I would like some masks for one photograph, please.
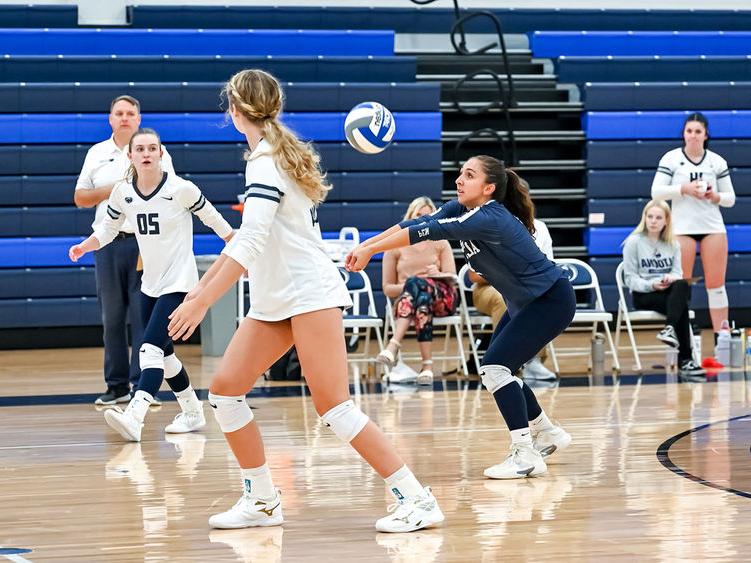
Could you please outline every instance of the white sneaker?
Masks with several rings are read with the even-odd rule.
[[[388,507],[389,515],[377,520],[375,526],[378,531],[397,533],[415,531],[442,522],[445,518],[438,505],[437,501],[429,487],[425,487],[422,493],[395,503]]]
[[[515,479],[538,476],[546,472],[547,468],[541,454],[530,445],[522,444],[512,444],[511,452],[504,462],[490,467],[484,470],[484,475],[492,479]]]
[[[165,432],[177,434],[191,432],[202,429],[207,424],[204,416],[203,409],[192,412],[182,412],[178,413],[170,424],[165,427]]]
[[[546,458],[555,452],[562,450],[569,446],[572,440],[571,435],[566,432],[561,426],[554,426],[553,428],[539,432],[533,436],[533,448],[540,453],[543,458]]]
[[[434,381],[434,375],[433,371],[429,369],[425,369],[420,372],[417,376],[416,380],[418,385],[432,386]]]
[[[223,529],[235,529],[253,527],[278,526],[283,523],[280,493],[278,489],[274,498],[267,500],[263,500],[243,494],[237,503],[229,511],[213,515],[209,519],[209,525],[214,528]]]
[[[134,442],[140,442],[143,423],[130,414],[125,412],[120,407],[115,407],[105,411],[104,416],[106,421],[109,426],[127,440]]]
[[[522,377],[525,379],[530,379],[546,381],[556,380],[556,374],[545,367],[538,357],[535,357],[525,364],[522,370]]]

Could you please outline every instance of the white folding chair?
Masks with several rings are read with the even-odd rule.
[[[348,272],[340,265],[339,270],[345,282],[353,302],[353,307],[343,312],[343,323],[345,331],[352,330],[352,337],[350,343],[355,346],[360,336],[360,332],[364,330],[365,340],[362,353],[348,353],[348,362],[366,362],[374,360],[374,356],[370,354],[370,345],[371,331],[375,332],[379,352],[383,350],[383,343],[381,331],[384,326],[384,322],[377,314],[372,288],[369,278],[365,271],[357,272]]]
[[[463,325],[466,329],[469,340],[471,353],[474,359],[475,366],[478,374],[480,373],[480,366],[484,351],[478,350],[478,344],[479,340],[476,335],[492,333],[493,329],[492,324],[492,318],[478,311],[474,305],[470,305],[469,299],[472,295],[472,283],[468,276],[471,269],[469,264],[465,264],[460,270],[458,275],[460,292],[460,303],[461,313],[463,317]]]
[[[571,325],[591,325],[592,339],[596,335],[598,327],[601,324],[607,340],[610,353],[613,359],[613,369],[620,372],[620,365],[616,347],[613,340],[609,325],[613,319],[613,315],[605,310],[598,279],[596,274],[590,266],[581,260],[564,258],[553,260],[563,268],[577,293],[577,308]],[[591,347],[570,347],[563,349],[556,345],[555,354],[561,356],[588,355],[588,367],[591,368]],[[582,291],[591,294],[594,298],[584,302],[579,301]],[[557,360],[554,354],[554,363],[556,371],[558,371]]]
[[[643,327],[655,328],[655,325],[664,325],[666,318],[663,314],[649,310],[634,310],[630,306],[625,289],[624,265],[621,261],[616,270],[616,281],[618,292],[618,311],[616,320],[615,345],[619,348],[621,330],[625,323],[631,349],[635,362],[636,371],[642,371],[642,364],[640,358],[640,350],[636,342],[633,325],[636,323]],[[659,352],[664,351],[666,347],[665,344],[641,345],[641,353]],[[698,352],[693,345],[693,331],[690,326],[692,350],[692,356],[697,363],[701,363],[701,358],[697,358]],[[689,310],[689,319],[693,319],[695,315],[694,310]]]
[[[468,375],[468,369],[462,336],[463,326],[463,320],[461,312],[457,306],[457,312],[453,315],[433,318],[433,327],[444,330],[444,343],[443,350],[437,354],[433,351],[433,361],[443,361],[444,367],[447,361],[456,360],[465,375]],[[395,318],[391,302],[387,297],[386,302],[386,312],[383,333],[383,341],[387,342],[393,334],[395,326]],[[449,341],[451,337],[452,329],[456,340],[456,354],[449,353]],[[407,354],[400,352],[401,360],[413,360],[420,359],[419,354]],[[452,281],[459,288],[459,280],[457,276],[452,276],[444,279]]]

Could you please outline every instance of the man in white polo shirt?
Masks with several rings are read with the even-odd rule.
[[[139,307],[140,301],[141,272],[137,270],[139,252],[132,225],[126,221],[114,241],[95,253],[95,272],[97,293],[102,313],[104,350],[104,377],[107,388],[106,392],[95,400],[95,404],[106,405],[130,401],[131,385],[136,387],[140,374],[138,357],[143,328]],[[127,144],[141,124],[140,105],[137,99],[123,94],[113,100],[110,107],[109,122],[113,133],[110,138],[91,147],[86,156],[74,193],[74,202],[78,208],[97,207],[92,229],[96,229],[102,221],[105,214],[109,196],[115,183],[125,177],[129,164],[127,156]],[[171,158],[165,147],[161,165],[164,171],[174,174]],[[130,340],[132,352],[128,349],[128,320],[130,320]]]

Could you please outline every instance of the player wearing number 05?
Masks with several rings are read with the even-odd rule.
[[[538,403],[532,390],[513,374],[567,327],[575,314],[575,298],[572,286],[562,269],[544,255],[534,241],[534,206],[519,177],[499,160],[485,155],[469,158],[456,181],[458,199],[447,203],[431,215],[405,221],[356,247],[345,260],[350,271],[362,271],[374,254],[428,240],[459,240],[470,267],[503,295],[507,303],[507,310],[494,332],[481,366],[482,383],[493,396],[511,432],[511,452],[504,462],[486,469],[484,473],[488,478],[507,479],[530,477],[544,473],[547,468],[543,457],[568,446],[572,438],[562,429],[552,424]]]
[[[137,392],[124,411],[117,407],[105,411],[105,421],[128,441],[140,441],[144,418],[155,395],[165,377],[182,410],[164,430],[169,433],[183,433],[201,429],[205,424],[203,408],[190,384],[186,371],[176,356],[167,330],[168,316],[183,300],[191,298],[189,292],[198,283],[198,273],[192,249],[193,239],[192,213],[227,242],[232,236],[232,228],[206,199],[196,185],[175,175],[163,171],[161,167],[162,147],[157,133],[151,129],[139,129],[129,141],[128,154],[131,164],[126,179],[116,184],[110,195],[104,222],[83,242],[70,248],[69,255],[74,262],[86,253],[100,248],[112,241],[126,219],[136,227],[136,237],[143,262],[143,272],[141,288],[141,307],[145,328],[139,354],[141,373]]]
[[[409,532],[441,522],[444,518],[429,488],[423,487],[404,463],[382,432],[350,398],[346,351],[341,309],[352,305],[341,275],[325,251],[315,211],[329,189],[319,167],[319,157],[280,122],[283,94],[276,78],[260,70],[244,70],[234,75],[224,87],[233,124],[245,136],[250,149],[246,171],[246,195],[242,224],[235,238],[202,279],[193,300],[184,302],[171,316],[170,335],[176,339],[190,335],[213,303],[234,285],[246,269],[250,277],[251,309],[231,340],[210,386],[209,402],[241,469],[243,493],[239,501],[228,511],[210,517],[209,524],[216,528],[237,528],[280,525],[283,521],[280,493],[274,488],[260,433],[245,397],[261,375],[294,344],[315,408],[323,423],[342,441],[351,445],[385,480],[396,501],[392,513],[376,522],[376,529],[386,532]]]

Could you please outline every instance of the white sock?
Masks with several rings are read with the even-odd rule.
[[[190,384],[187,388],[179,392],[173,392],[183,412],[197,412],[202,410],[202,405],[192,387]]]
[[[143,422],[148,411],[149,406],[153,400],[152,395],[142,390],[137,390],[133,398],[129,403],[125,410],[126,413],[130,414],[139,421]]]
[[[424,488],[416,478],[408,467],[405,465],[391,475],[385,478],[385,482],[391,493],[398,501],[415,496],[422,493]]]
[[[242,468],[241,470],[245,494],[254,498],[265,499],[272,499],[276,494],[268,465],[266,464],[255,468]]]
[[[554,426],[549,419],[543,410],[538,417],[531,421],[529,421],[530,429],[535,433],[542,431],[549,430],[555,427]]]
[[[512,445],[521,444],[528,445],[532,445],[532,440],[531,433],[529,427],[519,429],[510,431],[511,436],[512,440]]]

